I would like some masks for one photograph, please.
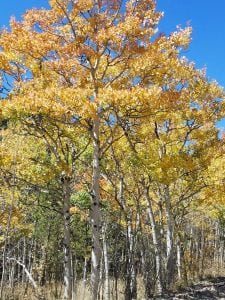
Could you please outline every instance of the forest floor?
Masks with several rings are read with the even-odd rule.
[[[155,297],[148,299],[157,300],[184,300],[203,299],[210,300],[221,299],[225,300],[225,276],[216,276],[218,277],[208,278],[194,283],[185,288],[179,289],[179,291],[174,292],[167,295]],[[13,294],[8,290],[5,295],[2,299],[7,300],[37,300],[37,297],[34,296],[32,288],[31,290],[30,288],[26,294],[24,294],[24,288],[20,287],[20,290],[15,290]],[[82,286],[79,286],[77,290],[78,291],[76,299],[89,300],[91,299],[89,290],[87,287],[84,291]],[[59,296],[57,297],[53,296],[54,289],[53,285],[43,290],[46,300],[61,300],[64,298]],[[124,295],[123,293],[124,287],[121,283],[119,290],[119,294],[117,299],[124,300]],[[57,286],[57,294],[61,294],[63,289],[61,285]],[[138,300],[148,300],[141,295],[138,295]],[[113,296],[111,299],[115,299]]]
[[[179,291],[179,292],[166,296],[162,297],[158,297],[155,299],[160,300],[169,299],[173,300],[180,299],[186,299],[190,300],[195,299],[208,299],[212,300],[217,299],[223,299],[225,300],[225,277],[218,277],[214,278],[201,281]]]

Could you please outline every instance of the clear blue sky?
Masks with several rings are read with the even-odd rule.
[[[192,42],[189,50],[184,54],[190,59],[196,62],[197,67],[202,67],[207,66],[207,73],[209,78],[217,80],[221,85],[225,86],[225,5],[225,0],[216,0],[212,1],[208,0],[157,0],[158,9],[165,12],[165,15],[161,21],[159,28],[162,31],[166,33],[176,30],[176,25],[185,26],[188,22],[193,28],[193,33]],[[34,7],[45,7],[49,4],[47,0],[1,0],[0,7],[0,27],[8,24],[10,16],[14,15],[17,19],[28,9]]]
[[[193,27],[192,41],[188,50],[185,54],[189,59],[195,62],[197,67],[200,68],[206,66],[207,70],[207,75],[209,79],[214,79],[225,88],[225,0],[216,0],[212,1],[208,0],[157,0],[157,6],[159,11],[164,11],[164,16],[161,21],[159,28],[163,33],[169,33],[175,30],[177,25],[183,27],[187,24],[189,24]],[[222,121],[217,123],[217,126],[225,132],[225,118]]]
[[[159,11],[164,11],[165,15],[161,21],[159,27],[160,31],[168,34],[176,29],[176,25],[183,27],[188,23],[193,27],[193,31],[192,42],[189,49],[185,54],[189,59],[195,61],[198,68],[207,67],[207,74],[210,79],[216,79],[218,83],[225,87],[225,6],[225,0],[216,0],[212,1],[208,0],[157,0],[157,6]],[[13,15],[17,18],[27,10],[33,7],[45,7],[49,4],[47,0],[1,0],[0,13],[0,27],[8,25],[9,18]]]
[[[219,83],[225,87],[225,0],[216,0],[212,1],[208,0],[157,0],[158,8],[166,13],[160,23],[160,30],[166,33],[168,33],[176,29],[176,25],[185,26],[189,22],[193,29],[192,41],[189,49],[185,55],[190,59],[196,62],[196,67],[207,67],[207,73],[210,79],[216,79]]]

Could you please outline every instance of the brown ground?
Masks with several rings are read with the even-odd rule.
[[[163,297],[157,297],[156,299],[158,300],[171,299],[171,300],[186,299],[190,300],[195,299],[206,299],[210,300],[219,299],[223,299],[225,300],[225,277],[218,277],[216,278],[204,280],[191,286],[186,288],[179,292],[175,294],[168,295]]]

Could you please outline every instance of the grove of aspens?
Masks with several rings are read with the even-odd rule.
[[[225,271],[225,139],[215,124],[225,117],[225,92],[215,81],[209,81],[204,69],[197,69],[194,63],[187,58],[192,31],[192,27],[180,28],[170,34],[161,33],[158,28],[163,14],[157,10],[155,0],[49,0],[49,8],[27,10],[19,21],[12,17],[9,26],[0,31],[0,171],[0,299],[7,300],[33,299],[100,300],[164,299],[164,295],[209,276],[220,276]]]

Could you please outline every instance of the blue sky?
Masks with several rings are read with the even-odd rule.
[[[214,79],[225,88],[225,7],[225,0],[216,0],[212,1],[208,0],[158,0],[157,3],[158,10],[164,11],[164,16],[161,21],[159,26],[159,30],[167,34],[175,30],[177,25],[183,27],[187,24],[189,24],[193,27],[192,41],[189,48],[185,54],[189,59],[195,62],[198,68],[206,67],[208,79]],[[222,131],[225,131],[225,118],[216,124]]]
[[[45,0],[1,0],[0,9],[0,26],[7,25],[11,16],[15,16],[19,18],[26,10],[35,7],[37,8],[46,7],[49,1]]]
[[[225,0],[216,0],[212,1],[206,0],[157,0],[157,6],[160,11],[164,11],[165,15],[161,21],[159,27],[160,31],[167,33],[176,30],[176,25],[183,27],[188,23],[193,27],[193,33],[192,42],[189,49],[185,54],[189,59],[195,61],[197,67],[202,67],[207,66],[207,74],[210,79],[216,79],[221,85],[225,86],[225,23],[224,19],[225,15]],[[9,25],[8,24],[10,16],[14,15],[18,18],[28,9],[35,7],[39,8],[47,5],[48,1],[44,0],[1,0],[0,21],[0,27]]]
[[[160,30],[166,33],[168,33],[176,29],[176,25],[183,27],[189,22],[193,29],[192,41],[189,49],[185,54],[189,59],[195,61],[197,67],[207,67],[207,74],[210,79],[216,79],[219,83],[225,87],[225,20],[224,22],[225,14],[225,0],[216,0],[212,1],[208,0],[157,0],[158,8],[166,13],[160,23]]]
[[[195,62],[198,68],[207,67],[207,75],[209,79],[216,79],[218,83],[225,87],[225,23],[224,19],[225,15],[225,0],[216,0],[212,1],[208,0],[157,0],[157,4],[158,10],[163,11],[165,14],[160,23],[159,30],[167,34],[175,30],[177,25],[184,27],[186,24],[190,24],[193,28],[193,32],[192,41],[189,49],[184,54],[191,60]],[[11,15],[15,15],[17,19],[28,9],[35,7],[45,7],[49,4],[47,0],[1,0],[0,21],[0,27],[7,26]]]

